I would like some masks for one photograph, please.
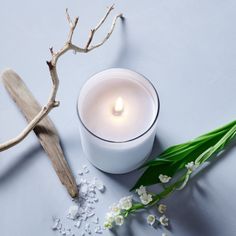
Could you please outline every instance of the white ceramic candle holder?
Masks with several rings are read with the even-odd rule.
[[[131,70],[118,68],[114,68],[103,71],[92,76],[85,84],[81,90],[78,101],[77,108],[80,124],[81,141],[83,150],[89,161],[95,166],[105,172],[117,174],[127,173],[139,167],[144,162],[151,152],[156,132],[156,126],[160,105],[158,94],[151,82],[141,75]]]

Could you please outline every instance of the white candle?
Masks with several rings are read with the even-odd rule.
[[[159,109],[159,100],[156,91],[150,82],[141,75],[135,72],[125,69],[110,69],[101,72],[93,76],[86,82],[81,91],[78,102],[78,112],[81,123],[81,138],[83,149],[89,160],[96,166],[104,171],[112,173],[124,173],[132,170],[138,167],[146,158],[150,152],[153,144],[156,127],[156,121]],[[125,162],[121,163],[122,159]]]

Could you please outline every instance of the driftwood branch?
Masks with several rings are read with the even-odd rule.
[[[50,118],[46,116],[34,128],[34,132],[37,136],[40,143],[44,149],[48,156],[61,182],[67,189],[71,197],[75,197],[79,195],[78,192],[78,188],[74,177],[66,160],[62,149],[60,144],[60,140],[56,129],[53,123]],[[29,123],[41,109],[41,107],[22,79],[12,70],[8,69],[3,72],[2,77],[3,83],[7,91],[11,97],[15,102],[17,106],[25,117]]]
[[[44,105],[40,111],[30,122],[21,132],[20,134],[13,138],[1,144],[0,145],[0,151],[6,150],[12,147],[22,141],[35,127],[53,108],[58,107],[60,103],[56,99],[56,97],[59,85],[59,81],[57,71],[57,62],[60,57],[67,52],[71,50],[81,53],[86,53],[96,48],[101,46],[108,40],[112,33],[115,27],[116,22],[118,18],[122,18],[122,14],[117,15],[114,19],[110,30],[103,40],[99,43],[97,45],[91,46],[90,45],[92,41],[93,37],[95,33],[101,26],[105,21],[112,10],[113,10],[114,6],[108,7],[107,13],[93,30],[91,30],[90,36],[87,42],[85,47],[80,47],[72,43],[73,35],[75,30],[78,23],[78,16],[73,21],[66,9],[66,14],[70,29],[68,35],[68,39],[62,48],[58,52],[54,52],[53,47],[50,48],[51,56],[52,56],[50,61],[47,61],[52,82],[52,87],[51,92],[46,105]]]

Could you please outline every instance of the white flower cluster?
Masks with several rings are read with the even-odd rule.
[[[169,219],[164,215],[166,214],[164,214],[167,208],[167,206],[163,204],[160,204],[158,207],[158,212],[162,214],[159,218],[156,216],[152,214],[148,215],[146,221],[147,219],[147,223],[151,226],[155,226],[153,225],[157,222],[161,225],[165,227],[167,227],[169,224]],[[167,236],[167,234],[166,233],[162,233],[162,236]]]
[[[148,193],[147,193],[146,189],[142,184],[136,191],[138,194],[143,205],[146,205],[150,203],[153,199],[152,200],[152,195]]]
[[[110,212],[107,213],[105,218],[104,227],[106,229],[110,229],[112,228],[114,224],[120,226],[124,223],[124,216],[122,215],[122,211],[129,210],[132,206],[132,196],[127,196],[122,198],[121,198],[118,203],[114,203],[110,208]]]

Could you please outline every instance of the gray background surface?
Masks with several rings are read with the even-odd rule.
[[[67,157],[75,175],[84,163],[90,167],[90,176],[96,176],[104,182],[107,188],[97,207],[97,213],[102,219],[109,205],[128,193],[138,174],[137,172],[119,176],[104,174],[90,165],[85,158],[81,149],[76,110],[76,100],[81,86],[94,73],[109,67],[126,67],[142,73],[151,80],[158,90],[161,100],[161,109],[158,125],[157,140],[153,155],[171,145],[183,142],[235,119],[236,79],[236,0],[176,0],[128,1],[122,0],[116,2],[116,13],[123,12],[126,17],[125,24],[118,23],[114,33],[109,41],[101,48],[87,55],[79,54],[75,56],[70,53],[64,56],[58,64],[60,81],[58,98],[61,102],[61,106],[49,113],[59,131]],[[49,45],[57,49],[63,44],[67,36],[68,26],[64,16],[65,7],[69,8],[72,16],[80,15],[79,32],[76,31],[75,42],[85,43],[90,28],[94,26],[103,14],[106,6],[111,4],[111,1],[73,0],[50,1],[12,0],[1,0],[0,11],[0,71],[9,66],[21,75],[38,100],[43,104],[47,101],[51,85],[45,60],[49,58]],[[57,234],[51,230],[52,216],[63,216],[71,203],[69,196],[60,183],[46,155],[40,146],[33,132],[20,144],[10,150],[0,153],[0,236],[52,236]],[[169,207],[168,212],[171,222],[169,235],[184,236],[229,236],[236,235],[236,183],[236,150],[232,147],[226,154],[193,179],[188,188],[175,194],[166,201]],[[0,141],[4,141],[16,135],[25,125],[24,119],[1,86],[0,91]],[[161,230],[148,227],[144,222],[142,214],[137,218],[133,218],[123,227],[113,233],[108,232],[103,235],[161,235]],[[111,17],[95,38],[99,42],[110,26]]]

